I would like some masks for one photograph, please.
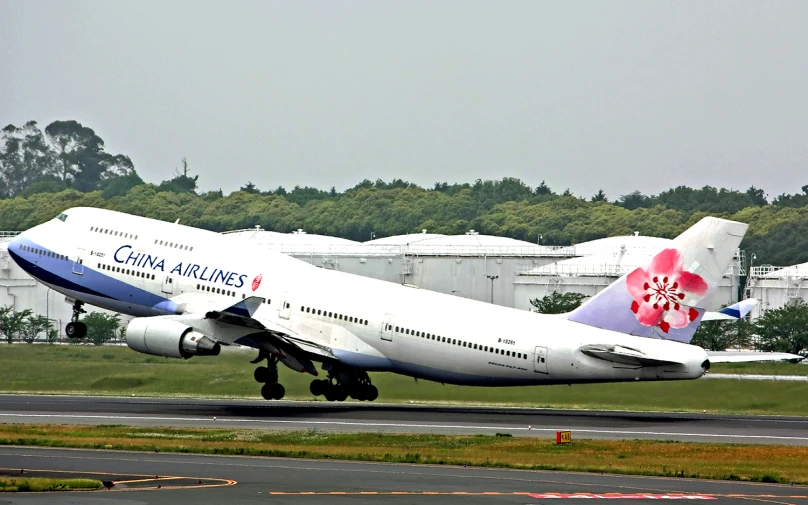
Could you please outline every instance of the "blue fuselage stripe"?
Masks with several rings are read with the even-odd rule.
[[[176,304],[168,299],[114,278],[82,264],[75,264],[72,260],[59,259],[63,257],[39,245],[26,240],[17,241],[18,247],[14,248],[9,247],[9,253],[16,263],[33,277],[47,284],[75,292],[157,310],[162,313],[175,311]],[[75,274],[74,269],[82,271]],[[46,254],[31,251],[38,250]],[[52,257],[46,253],[51,253]]]

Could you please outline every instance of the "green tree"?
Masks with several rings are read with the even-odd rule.
[[[34,184],[53,175],[55,157],[46,142],[43,134],[35,121],[29,121],[22,127],[17,127],[11,124],[2,129],[2,148],[0,148],[0,199],[17,195]]]
[[[245,185],[240,188],[239,190],[247,193],[256,194],[260,194],[260,190],[256,187],[256,185],[251,182],[248,181]]]
[[[100,312],[89,312],[82,320],[87,326],[87,333],[85,340],[92,342],[95,345],[101,345],[108,340],[115,339],[120,323],[119,314],[108,315]]]
[[[766,311],[763,315],[755,320],[754,331],[758,336],[761,349],[765,351],[787,352],[797,354],[808,348],[808,304],[801,300],[787,304],[780,308]]]
[[[31,344],[42,336],[44,336],[45,340],[49,340],[51,327],[51,323],[45,316],[35,315],[30,315],[25,321],[20,333],[20,338],[25,342]]]
[[[198,175],[192,177],[188,175],[190,171],[186,158],[181,159],[182,170],[175,170],[173,178],[162,182],[157,188],[159,192],[188,193],[195,193],[197,188]]]
[[[629,210],[634,210],[640,208],[646,208],[652,206],[654,200],[638,191],[634,191],[631,193],[621,196],[615,204]]]
[[[547,295],[540,299],[538,298],[529,301],[540,313],[551,314],[561,314],[570,312],[579,307],[587,297],[587,295],[575,292],[561,293],[557,291],[553,291],[550,295]]]
[[[598,191],[591,199],[592,202],[608,202],[608,198],[606,196],[605,192],[601,189],[598,190]]]
[[[732,348],[739,348],[747,346],[751,342],[751,337],[749,329],[750,325],[745,319],[738,320],[721,320],[705,321],[700,324],[690,343],[712,351],[721,351]]]
[[[20,338],[21,334],[25,327],[28,319],[32,314],[31,310],[27,309],[20,311],[15,311],[12,306],[0,307],[0,332],[10,345],[14,340]]]

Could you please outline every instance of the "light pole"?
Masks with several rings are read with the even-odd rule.
[[[371,232],[370,235],[370,239],[371,241],[374,240],[376,235],[375,232]]]
[[[542,236],[544,235],[540,234],[539,233],[537,241],[537,245],[540,245],[541,239],[544,237]]]
[[[491,294],[490,303],[492,303],[493,305],[494,285],[494,280],[498,279],[498,275],[486,275],[486,276],[491,282]]]

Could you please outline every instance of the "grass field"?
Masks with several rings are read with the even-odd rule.
[[[73,393],[111,395],[238,397],[259,398],[259,386],[252,378],[253,365],[248,363],[255,353],[244,351],[229,351],[217,357],[198,357],[185,361],[143,355],[122,347],[23,345],[0,345],[0,390],[7,392],[50,393]],[[425,402],[517,405],[521,406],[608,409],[697,411],[742,413],[808,415],[808,386],[799,382],[707,380],[674,382],[499,388],[451,386],[384,373],[372,374],[373,383],[379,387],[381,402]],[[713,367],[713,373],[735,373],[808,375],[808,366],[788,364],[732,364]],[[307,389],[312,377],[280,367],[281,382],[286,386],[288,399],[313,399]]]
[[[59,491],[92,490],[99,489],[103,486],[101,482],[93,479],[56,479],[52,478],[0,477],[0,492],[36,492]]]
[[[440,464],[617,473],[778,482],[808,483],[808,447],[780,446],[757,446],[649,441],[613,441],[573,440],[571,445],[557,446],[553,440],[522,437],[367,434],[334,434],[315,431],[282,433],[252,430],[144,428],[117,426],[82,427],[57,425],[0,425],[0,444],[199,453]]]

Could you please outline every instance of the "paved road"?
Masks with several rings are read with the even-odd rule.
[[[518,504],[572,502],[579,504],[584,497],[603,503],[619,503],[631,498],[640,502],[654,499],[703,500],[718,504],[737,503],[768,503],[808,505],[808,487],[667,478],[638,477],[576,473],[483,469],[439,466],[320,461],[272,458],[259,458],[33,448],[3,447],[0,451],[0,468],[25,468],[26,474],[36,474],[38,470],[56,473],[105,476],[115,472],[117,484],[111,491],[30,495],[0,494],[0,504],[50,504],[125,505],[144,504],[197,505],[209,503],[266,503],[295,505],[365,503],[489,504],[494,503]],[[127,487],[127,481],[139,481],[136,488]],[[144,474],[155,480],[143,483]]]
[[[0,395],[0,423],[115,424],[138,426],[213,427],[274,429],[316,429],[333,431],[416,432],[464,434],[491,434],[503,432],[519,436],[552,437],[558,429],[571,429],[574,437],[608,439],[649,439],[803,445],[808,445],[808,418],[797,417],[731,416],[725,415],[532,409],[476,407],[434,407],[430,406],[356,403],[338,404],[306,402],[265,402],[230,400],[160,399],[114,397],[95,397]]]

